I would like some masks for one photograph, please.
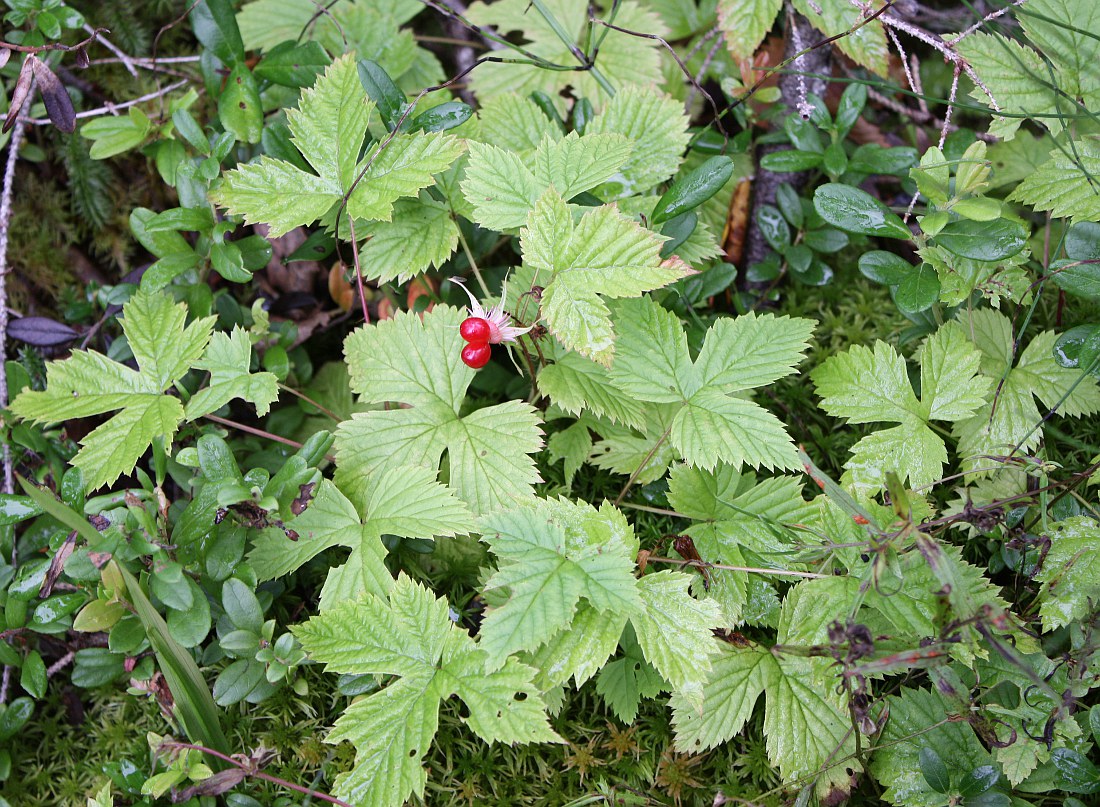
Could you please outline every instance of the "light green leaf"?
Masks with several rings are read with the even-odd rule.
[[[478,140],[507,152],[513,152],[525,159],[531,156],[545,138],[560,139],[563,135],[561,129],[542,112],[529,97],[514,93],[505,93],[490,98],[483,103],[478,114],[480,125]],[[477,147],[471,143],[471,150]]]
[[[672,441],[687,462],[708,469],[713,468],[719,460],[737,467],[747,464],[757,467],[794,469],[799,465],[793,442],[778,418],[752,401],[728,396],[718,389],[707,387],[695,393],[677,414],[670,435]]]
[[[656,697],[661,692],[667,689],[667,685],[656,670],[646,660],[631,628],[623,636],[623,656],[605,664],[596,681],[596,689],[598,693],[621,721],[626,724],[632,724],[636,718],[642,700]]]
[[[1067,97],[1060,97],[1056,86],[1052,86],[1053,72],[1034,49],[997,33],[977,32],[958,43],[958,50],[973,68],[995,100],[998,110],[1035,119],[1044,125],[1055,135],[1063,129],[1062,115],[1075,113],[1074,104]],[[1023,121],[1023,117],[995,117],[989,133],[1010,140]],[[990,98],[982,88],[974,87],[969,94],[980,103],[992,106]]]
[[[628,395],[637,399],[659,403],[682,403],[697,390],[683,325],[675,314],[648,300],[635,302],[623,301],[616,306],[620,347],[611,371],[611,381]]]
[[[829,37],[838,36],[835,45],[846,55],[858,63],[883,76],[888,73],[888,50],[885,31],[881,22],[875,20],[865,24],[860,8],[845,0],[793,0],[794,8],[807,18],[812,25]],[[872,3],[871,7],[877,10],[879,3]]]
[[[545,134],[535,152],[524,159],[518,154],[493,146],[476,143],[470,143],[470,159],[462,186],[463,193],[474,208],[474,220],[484,227],[499,230],[515,229],[527,222],[532,208],[552,187],[563,198],[568,199],[605,181],[619,169],[631,154],[632,146],[627,138],[618,134],[587,134],[581,137],[574,132],[558,140]]]
[[[603,111],[592,120],[585,130],[586,135],[602,133],[620,134],[628,138],[632,146],[629,158],[619,169],[617,174],[606,181],[596,192],[604,199],[617,199],[646,192],[673,176],[680,164],[690,138],[687,128],[688,119],[684,112],[682,103],[649,87],[633,85],[620,89],[607,104]]]
[[[644,608],[630,618],[646,660],[661,674],[688,703],[699,706],[703,699],[703,686],[711,667],[711,657],[717,648],[711,631],[721,623],[719,604],[709,600],[695,600],[688,591],[692,578],[682,572],[664,571],[643,576],[637,584]]]
[[[720,319],[709,329],[696,363],[702,385],[730,393],[764,386],[792,373],[808,347],[815,323],[811,320],[751,312],[740,317]]]
[[[552,98],[559,98],[564,87],[571,86],[574,97],[590,99],[597,108],[609,97],[589,72],[547,70],[537,65],[487,63],[478,67],[470,79],[474,92],[480,99],[488,99],[504,93],[515,93],[526,96],[535,91],[542,91]],[[494,26],[499,33],[522,32],[525,49],[557,65],[578,65],[577,58],[540,14],[529,11],[527,0],[502,0],[491,4],[480,2],[471,3],[466,17],[479,25]],[[656,85],[662,80],[660,42],[609,29],[602,38],[596,63],[597,68],[615,89],[631,84]],[[583,0],[546,0],[545,6],[567,32],[576,35],[576,47],[585,47],[588,24],[588,4]],[[639,31],[663,37],[666,31],[660,17],[634,0],[624,0],[617,8],[613,24],[627,31]]]
[[[334,61],[311,89],[304,91],[298,109],[288,111],[287,120],[295,146],[317,172],[315,176],[288,162],[266,156],[225,173],[221,185],[211,193],[211,199],[231,213],[242,215],[247,223],[267,223],[273,237],[324,218],[350,192],[346,212],[358,218],[389,221],[396,199],[416,196],[420,190],[434,183],[431,175],[447,169],[463,150],[457,138],[442,134],[397,135],[382,148],[382,142],[373,144],[360,161],[359,154],[374,108],[360,83],[354,58],[348,55]]]
[[[1050,532],[1050,548],[1036,577],[1043,585],[1039,595],[1041,603],[1039,611],[1046,631],[1077,622],[1092,610],[1100,597],[1100,528],[1094,520],[1086,516],[1076,516],[1054,525]]]
[[[673,712],[672,722],[675,730],[675,741],[677,749],[684,753],[700,753],[730,740],[740,732],[752,714],[756,701],[776,675],[776,665],[770,653],[762,649],[735,648],[723,643],[712,662],[712,670],[705,684],[701,709],[696,709],[679,694],[674,694],[670,702]]]
[[[587,410],[600,417],[605,417],[615,423],[637,428],[644,426],[644,406],[632,397],[612,384],[606,368],[573,352],[566,352],[539,373],[538,384],[540,392],[550,398],[554,404],[575,415],[580,415],[583,410]]]
[[[634,540],[616,541],[611,534],[616,522],[606,520],[613,510],[597,512],[590,506],[561,501],[533,500],[530,505],[487,517],[482,527],[482,539],[498,559],[498,569],[486,583],[486,590],[507,589],[508,595],[504,604],[490,611],[481,624],[480,645],[489,655],[491,668],[499,667],[509,655],[520,650],[534,650],[570,624],[582,597],[599,612],[629,616],[639,611],[641,602],[634,575]]]
[[[278,378],[271,372],[253,373],[249,371],[251,355],[251,344],[247,331],[236,325],[230,335],[220,332],[214,334],[202,360],[194,364],[196,368],[210,373],[209,383],[192,397],[186,406],[185,412],[187,420],[194,420],[220,408],[236,397],[255,405],[258,416],[267,415],[271,404],[278,400]]]
[[[399,200],[394,204],[392,222],[371,224],[356,233],[369,238],[360,251],[360,264],[365,277],[383,284],[395,280],[402,282],[433,267],[438,268],[453,254],[458,244],[459,230],[447,207],[428,199],[422,198],[418,200]]]
[[[743,61],[751,58],[773,25],[782,7],[782,0],[718,0],[718,15],[719,27],[725,36],[726,46],[734,60]]]
[[[927,426],[930,420],[962,421],[970,417],[982,404],[993,382],[978,372],[981,357],[957,323],[948,323],[927,339],[917,357],[921,365],[922,395],[918,402],[909,383],[904,361],[890,346],[878,341],[872,350],[858,345],[825,361],[811,374],[824,409],[834,416],[849,418],[849,422],[897,422],[899,426],[867,435],[853,447],[845,480],[854,483],[859,491],[870,494],[884,486],[886,472],[893,471],[916,487],[931,484],[940,475],[947,458],[945,442]]]
[[[114,482],[121,474],[129,472],[158,436],[170,442],[184,416],[184,409],[178,398],[165,394],[201,357],[211,337],[214,317],[194,321],[185,327],[186,305],[173,303],[167,295],[139,290],[123,308],[122,327],[140,368],[137,372],[94,351],[74,351],[69,359],[47,364],[47,388],[43,391],[24,390],[12,403],[12,410],[18,417],[40,423],[54,423],[121,410],[86,436],[72,464],[81,469],[87,491]]]
[[[1034,0],[1018,13],[1018,19],[1029,39],[1045,57],[1050,59],[1057,68],[1057,85],[1074,99],[1083,99],[1087,108],[1093,109],[1100,98],[1100,72],[1096,69],[1100,58],[1100,38],[1095,33],[1100,30],[1100,7],[1085,0]],[[1068,102],[1064,102],[1062,107],[1069,108]]]
[[[585,213],[575,227],[565,201],[556,193],[550,190],[540,199],[531,212],[521,238],[525,265],[536,270],[535,279],[543,287],[542,314],[547,327],[566,346],[606,366],[610,363],[614,350],[614,338],[609,310],[601,297],[633,297],[666,285],[685,275],[686,265],[660,260],[660,238],[618,212],[614,207],[606,206]]]
[[[572,677],[577,688],[599,672],[601,681],[608,665],[607,660],[617,648],[627,622],[627,616],[603,613],[583,600],[578,607],[568,628],[557,633],[528,658],[527,662],[540,671],[535,681],[543,691],[555,686],[563,684]]]
[[[567,486],[571,485],[576,473],[588,458],[593,446],[592,436],[587,425],[581,421],[577,421],[566,428],[551,435],[547,443],[548,454],[553,461],[564,461],[565,482]]]
[[[350,741],[358,750],[354,769],[336,778],[335,794],[340,798],[371,807],[397,807],[414,794],[422,795],[426,778],[422,763],[437,728],[440,701],[456,693],[469,707],[468,725],[486,741],[518,742],[559,741],[546,719],[542,698],[531,682],[534,671],[510,658],[502,669],[486,675],[485,656],[464,631],[450,621],[447,603],[402,574],[391,588],[388,600],[369,594],[357,600],[340,602],[326,612],[293,629],[308,654],[332,672],[400,676],[396,681],[352,704],[340,718],[325,742]]]
[[[444,450],[450,456],[448,485],[479,515],[510,504],[531,494],[531,486],[539,479],[531,456],[543,443],[534,408],[517,400],[479,409],[461,418],[458,414],[474,372],[457,360],[463,345],[458,329],[464,315],[456,309],[439,305],[422,318],[412,313],[398,313],[395,318],[359,328],[348,337],[345,347],[353,390],[369,403],[406,403],[410,407],[361,413],[340,425],[336,440],[338,463],[337,482],[402,465],[419,465],[437,470]]]
[[[1083,138],[1074,142],[1072,149],[1065,148],[1052,150],[1050,160],[1022,181],[1009,198],[1029,205],[1040,211],[1049,211],[1053,216],[1068,218],[1074,222],[1085,221],[1100,221],[1100,185],[1096,179],[1100,172],[1100,144],[1093,140]]]

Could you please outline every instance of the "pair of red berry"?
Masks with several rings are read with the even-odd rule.
[[[491,358],[491,347],[489,342],[491,335],[491,328],[489,323],[486,319],[479,317],[467,317],[460,326],[460,335],[468,344],[461,350],[461,358],[462,362],[473,369],[479,369],[485,366]]]

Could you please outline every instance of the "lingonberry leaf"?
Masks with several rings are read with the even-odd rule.
[[[1012,354],[1014,343],[1012,323],[1007,316],[991,309],[978,309],[965,314],[969,324],[963,330],[981,352],[981,374],[997,385],[992,400],[976,411],[972,417],[954,423],[953,433],[958,439],[958,452],[964,469],[973,473],[996,466],[996,461],[990,458],[1016,451],[1031,453],[1042,441],[1042,430],[1035,428],[1043,418],[1035,402],[1037,397],[1048,410],[1056,408],[1059,415],[1077,417],[1100,411],[1100,389],[1095,378],[1058,365],[1053,356],[1053,349],[1058,336],[1054,331],[1045,331],[1033,337],[1020,354],[1014,366]]]
[[[584,214],[576,224],[563,197],[551,189],[542,197],[531,211],[521,236],[524,264],[535,271],[533,282],[544,288],[541,304],[542,317],[549,330],[567,347],[606,366],[610,364],[614,351],[614,336],[610,313],[604,298],[636,297],[647,291],[662,287],[690,273],[686,265],[674,260],[662,261],[660,255],[660,238],[609,206],[603,206]]]
[[[335,602],[355,598],[365,591],[384,598],[392,584],[392,578],[384,563],[386,551],[380,537],[387,535],[427,539],[452,536],[473,530],[474,525],[468,509],[450,490],[436,481],[434,472],[422,467],[404,466],[354,480],[344,479],[346,495],[327,479],[322,481],[307,508],[286,525],[297,537],[292,541],[282,529],[266,529],[256,541],[248,557],[259,579],[274,579],[295,570],[324,550],[334,546],[344,546],[352,550],[344,564],[330,571],[321,593],[321,607],[324,612]]]
[[[744,464],[774,468],[798,468],[794,447],[779,419],[748,399],[730,395],[759,387],[790,374],[802,357],[813,328],[811,320],[753,314],[721,320],[709,329],[696,361],[692,362],[680,319],[649,298],[622,301],[616,304],[616,328],[619,334],[610,378],[620,389],[640,400],[674,405],[675,412],[668,435],[672,445],[689,464],[712,469],[720,460],[737,468]]]
[[[931,484],[941,473],[948,456],[944,442],[929,426],[931,420],[954,422],[967,420],[982,406],[993,382],[978,373],[981,356],[957,323],[948,323],[925,341],[917,358],[921,371],[921,397],[919,402],[909,382],[904,360],[887,343],[877,342],[873,350],[859,345],[828,359],[811,374],[824,409],[835,417],[845,417],[852,423],[894,422],[900,425],[865,436],[853,447],[843,480],[867,495],[885,487],[885,474],[892,471],[915,487]]]
[[[197,320],[185,326],[187,306],[173,303],[168,296],[140,291],[123,308],[122,328],[139,367],[136,371],[95,351],[75,351],[67,360],[52,362],[47,366],[47,388],[43,391],[26,390],[13,401],[11,409],[18,417],[40,423],[56,423],[75,418],[118,412],[86,436],[72,464],[81,470],[88,491],[109,484],[132,468],[157,437],[170,441],[184,417],[184,406],[177,397],[166,394],[202,357],[211,336],[214,317]]]
[[[242,214],[247,222],[268,224],[272,236],[279,236],[298,226],[310,224],[326,217],[348,193],[347,214],[361,219],[390,221],[395,201],[403,197],[413,197],[434,182],[432,175],[448,168],[463,150],[461,142],[448,134],[399,134],[389,140],[371,143],[361,159],[360,153],[374,108],[361,84],[353,58],[349,55],[334,61],[311,89],[303,92],[297,109],[286,114],[292,142],[316,173],[304,171],[287,161],[266,156],[225,173],[221,186],[210,195],[213,200],[233,214]]]
[[[399,313],[392,319],[359,328],[346,339],[345,350],[353,389],[367,403],[394,403],[408,406],[356,414],[337,430],[338,485],[345,486],[345,480],[364,478],[368,473],[412,464],[438,470],[444,451],[447,455],[447,485],[479,515],[507,506],[531,494],[532,485],[540,479],[530,456],[542,446],[542,434],[534,407],[519,401],[510,401],[461,414],[467,389],[475,374],[458,359],[464,344],[458,329],[465,315],[453,307],[437,306],[421,318],[413,313]]]
[[[355,766],[335,779],[335,795],[362,807],[398,807],[414,794],[422,797],[427,776],[422,763],[436,732],[441,701],[457,694],[470,710],[464,722],[487,743],[561,742],[546,718],[544,702],[531,682],[535,671],[512,658],[492,672],[486,672],[487,656],[466,632],[451,621],[447,602],[402,574],[389,591],[388,599],[370,593],[354,600],[343,600],[293,630],[311,658],[326,665],[328,672],[396,677],[380,690],[354,702],[344,712],[325,741],[335,744],[348,739],[357,750]]]

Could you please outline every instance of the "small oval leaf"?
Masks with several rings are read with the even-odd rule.
[[[46,317],[33,316],[14,319],[9,322],[7,330],[8,338],[38,347],[45,347],[66,344],[76,339],[80,334],[69,326]]]
[[[814,206],[818,213],[826,222],[839,229],[854,233],[902,239],[910,239],[912,234],[902,220],[881,202],[860,189],[840,183],[829,183],[819,187],[814,196]]]
[[[697,168],[678,179],[658,201],[651,218],[652,224],[658,224],[694,209],[715,195],[732,177],[734,169],[733,163],[728,157],[720,156],[710,158]]]
[[[1005,219],[999,219],[992,222],[965,220],[950,222],[943,227],[935,237],[935,243],[955,255],[985,262],[994,262],[1006,259],[1019,253],[1026,245],[1027,234],[1021,225]]]

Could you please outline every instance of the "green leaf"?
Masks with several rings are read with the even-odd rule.
[[[927,264],[923,263],[908,272],[897,287],[894,297],[895,303],[903,314],[910,315],[927,310],[938,301],[941,289],[941,283],[938,275],[934,269]]]
[[[192,741],[226,754],[230,751],[219,721],[219,713],[211,694],[192,656],[172,638],[164,621],[149,601],[136,579],[124,568],[111,561],[111,565],[125,582],[129,598],[145,629],[151,647],[156,655],[158,663],[174,699],[175,711],[186,734]],[[224,765],[217,759],[211,759],[210,766],[219,771]]]
[[[437,482],[432,471],[421,467],[404,466],[368,476],[343,475],[342,480],[346,496],[331,482],[323,480],[308,507],[286,526],[299,536],[292,542],[282,530],[268,530],[260,535],[248,557],[259,579],[274,579],[293,571],[327,548],[339,545],[352,550],[345,564],[331,571],[322,592],[322,610],[335,600],[356,598],[363,591],[385,597],[393,582],[384,562],[386,552],[381,540],[383,535],[428,539],[471,531],[474,525],[467,508],[445,487]]]
[[[814,195],[814,206],[820,216],[829,224],[847,232],[908,240],[913,236],[909,229],[896,214],[892,213],[884,204],[867,193],[850,185],[835,183],[828,183],[817,188]]]
[[[717,9],[719,26],[725,37],[726,46],[734,60],[743,61],[751,58],[772,27],[782,7],[782,0],[719,0]]]
[[[958,42],[958,50],[982,79],[995,100],[998,111],[1015,114],[1019,117],[995,117],[989,133],[1010,140],[1025,118],[1035,119],[1056,135],[1064,128],[1063,115],[1077,112],[1069,99],[1060,95],[1056,85],[1052,81],[1052,72],[1040,54],[1030,47],[1000,34],[977,32]],[[969,92],[972,98],[982,104],[991,105],[990,98],[982,88],[976,86]]]
[[[914,267],[910,263],[894,253],[879,250],[862,253],[859,258],[858,263],[860,271],[865,277],[875,282],[893,286],[898,285],[913,273]]]
[[[255,77],[261,80],[292,88],[303,88],[311,86],[330,64],[331,60],[320,44],[310,41],[283,47],[277,47],[269,51],[253,70]]]
[[[233,4],[228,0],[205,0],[190,9],[190,20],[195,36],[204,47],[211,52],[223,63],[235,67],[244,62],[245,58],[244,46],[234,14]]]
[[[620,721],[627,725],[634,724],[642,700],[655,697],[668,687],[660,675],[646,660],[631,629],[623,638],[624,651],[623,656],[605,664],[596,679],[596,690]]]
[[[671,219],[697,208],[721,190],[732,177],[735,166],[729,157],[717,156],[710,158],[698,167],[675,180],[670,188],[658,201],[652,213],[651,222],[657,224]]]
[[[608,369],[574,352],[566,352],[538,374],[538,386],[541,393],[549,397],[555,405],[575,415],[580,415],[583,410],[587,410],[599,417],[607,418],[612,422],[640,429],[645,423],[645,407],[639,401],[612,384]]]
[[[780,421],[751,401],[728,394],[755,388],[790,374],[800,360],[813,328],[809,320],[754,314],[718,322],[708,332],[697,360],[692,363],[679,319],[649,299],[622,301],[616,309],[616,326],[620,333],[611,379],[622,391],[646,402],[678,404],[669,434],[673,446],[690,462],[710,469],[720,460],[738,466],[743,463],[773,467],[798,467],[793,447]]]
[[[934,240],[937,244],[953,254],[975,260],[991,262],[1004,260],[1021,252],[1026,247],[1027,233],[1019,223],[1003,219],[998,219],[993,222],[962,220],[949,223],[939,231]]]
[[[619,134],[628,138],[632,146],[629,157],[614,177],[595,190],[597,195],[610,200],[646,192],[675,174],[690,139],[688,131],[688,119],[680,102],[649,87],[631,85],[620,89],[604,108],[585,128],[584,134]]]
[[[581,598],[602,613],[630,617],[638,614],[643,604],[633,572],[637,543],[621,515],[608,505],[600,512],[587,505],[558,501],[533,500],[529,506],[492,515],[482,524],[482,538],[497,558],[497,570],[486,583],[485,591],[507,590],[507,601],[489,611],[481,625],[479,646],[488,654],[490,669],[499,668],[511,654],[521,650],[533,650],[570,625]]]
[[[672,722],[675,730],[675,742],[677,749],[684,753],[701,753],[732,739],[740,732],[752,714],[756,701],[772,679],[775,671],[772,657],[766,651],[739,649],[722,644],[712,662],[712,670],[705,685],[702,709],[696,710],[680,696],[674,694],[670,703],[673,710]]]
[[[97,160],[111,157],[137,147],[142,144],[152,128],[152,122],[139,108],[133,107],[127,116],[107,116],[95,118],[82,126],[79,133],[84,137],[94,141],[89,152],[90,157]]]
[[[210,372],[209,384],[193,396],[185,408],[186,419],[193,420],[218,409],[238,397],[255,405],[258,416],[267,415],[271,404],[278,400],[278,378],[270,372],[251,373],[249,369],[251,358],[251,343],[247,331],[236,325],[229,336],[222,332],[214,334],[202,359],[193,365],[197,369]]]
[[[37,700],[42,699],[45,695],[47,684],[47,673],[45,663],[37,650],[31,650],[24,659],[20,672],[20,685],[29,695]]]
[[[263,110],[258,87],[254,76],[245,64],[237,64],[226,80],[225,88],[218,98],[219,119],[226,130],[232,134],[239,142],[259,143],[263,127]]]
[[[426,198],[415,200],[398,200],[394,205],[393,220],[389,222],[371,223],[356,233],[369,238],[360,251],[360,262],[364,277],[384,283],[396,280],[402,282],[433,267],[438,268],[453,254],[458,245],[459,229],[446,206]]]
[[[311,89],[303,92],[297,110],[288,111],[287,120],[294,144],[317,173],[311,174],[286,161],[266,156],[228,172],[210,198],[233,213],[243,215],[247,222],[269,224],[272,238],[321,219],[348,194],[347,214],[371,220],[390,220],[395,200],[416,195],[434,182],[432,175],[448,168],[462,150],[461,142],[445,134],[396,135],[381,151],[382,143],[372,144],[360,160],[359,155],[373,108],[364,91],[350,55],[335,61]]]
[[[1055,217],[1070,218],[1073,222],[1100,221],[1100,185],[1096,179],[1100,172],[1100,143],[1089,139],[1074,140],[1073,149],[1059,148],[1051,152],[1051,158],[1021,182],[1009,197],[1011,201],[1021,202],[1041,211],[1048,211]]]
[[[901,425],[865,436],[853,447],[853,457],[846,464],[846,479],[868,493],[883,487],[888,470],[910,480],[913,487],[930,484],[938,477],[947,458],[945,443],[927,426],[930,420],[960,421],[969,418],[984,402],[992,381],[978,373],[980,356],[957,323],[948,323],[926,341],[918,357],[921,368],[921,400],[917,399],[909,382],[904,360],[888,345],[878,341],[872,350],[858,345],[826,361],[810,374],[826,412],[854,423],[895,422]]]
[[[534,671],[511,658],[496,672],[486,673],[486,657],[469,636],[449,619],[447,600],[439,599],[402,574],[392,587],[387,600],[370,593],[356,600],[345,600],[292,630],[312,659],[325,664],[328,672],[398,676],[387,686],[354,702],[341,716],[325,742],[349,741],[357,748],[356,766],[336,778],[336,797],[367,807],[399,807],[414,793],[422,797],[426,778],[422,763],[438,725],[438,710],[442,700],[456,693],[469,707],[468,726],[486,742],[560,742],[548,723],[543,702],[532,682]]]
[[[609,365],[614,351],[614,336],[609,309],[602,298],[635,297],[673,282],[687,273],[687,267],[676,261],[661,261],[659,238],[608,205],[585,213],[575,226],[565,200],[551,190],[534,207],[521,234],[521,242],[525,266],[536,270],[534,281],[544,287],[541,303],[542,316],[548,328],[564,345],[601,364]]]
[[[436,471],[444,450],[449,456],[448,486],[478,514],[487,513],[529,495],[538,477],[531,455],[541,447],[541,433],[534,408],[516,400],[480,409],[460,418],[459,411],[475,372],[458,361],[463,344],[458,327],[465,315],[456,309],[438,305],[422,317],[412,313],[398,313],[393,319],[357,329],[344,343],[353,390],[369,403],[402,402],[410,407],[360,413],[342,424],[337,433],[337,481],[362,477],[378,469],[417,464]]]
[[[610,96],[589,72],[545,70],[541,65],[487,63],[480,66],[471,77],[474,93],[480,99],[488,99],[504,93],[527,95],[534,91],[541,91],[561,105],[560,92],[568,86],[574,98],[589,98],[598,108]],[[528,0],[500,0],[490,4],[482,2],[471,3],[466,18],[479,25],[494,26],[499,33],[521,32],[526,50],[558,65],[579,65],[571,47],[562,41],[555,30],[540,13],[530,13]],[[601,33],[596,67],[616,91],[628,85],[657,86],[662,82],[661,58],[662,50],[659,40],[641,38],[621,31],[610,30]],[[586,0],[545,0],[545,7],[567,33],[576,37],[574,47],[582,49],[588,47],[589,9]],[[631,0],[625,0],[617,6],[614,24],[625,31],[641,31],[660,38],[667,33],[660,17],[647,5]]]
[[[85,437],[72,464],[82,470],[87,491],[114,482],[121,474],[129,472],[157,437],[170,442],[184,416],[184,409],[178,398],[165,394],[202,356],[211,337],[213,318],[198,320],[185,327],[186,305],[173,303],[167,296],[138,291],[123,308],[122,327],[140,369],[136,371],[93,351],[75,351],[69,359],[48,364],[46,391],[24,391],[12,402],[12,410],[18,417],[40,423],[51,423],[119,411]]]
[[[632,151],[630,139],[618,134],[587,134],[583,136],[572,133],[559,140],[545,135],[529,160],[497,147],[474,142],[469,143],[470,157],[462,187],[463,194],[473,206],[473,220],[484,227],[496,230],[516,229],[527,223],[533,207],[553,187],[563,199],[569,199],[606,181],[624,165]]]
[[[860,8],[840,0],[793,0],[794,8],[827,37],[837,37],[835,44],[846,55],[858,63],[882,76],[886,76],[888,72],[888,49],[884,27],[878,20],[866,21]],[[878,9],[878,4],[871,4],[871,8]]]
[[[1074,623],[1086,615],[1100,596],[1100,579],[1098,557],[1100,550],[1100,528],[1094,520],[1085,516],[1077,516],[1057,523],[1050,528],[1050,547],[1035,578],[1043,584],[1039,595],[1040,605],[1039,611],[1046,631]]]
[[[1088,108],[1094,108],[1100,97],[1100,79],[1096,67],[1100,57],[1100,40],[1094,34],[1100,30],[1100,8],[1086,0],[1037,0],[1018,12],[1018,18],[1029,40],[1056,66],[1058,86],[1074,99],[1082,98]],[[1048,74],[1044,72],[1039,75],[1046,78]]]
[[[361,59],[356,66],[360,80],[367,94],[374,103],[386,127],[390,132],[395,129],[407,105],[406,95],[395,85],[392,79],[377,62],[367,59]]]
[[[934,749],[927,747],[922,747],[917,757],[921,772],[929,786],[938,793],[947,794],[951,792],[951,780],[947,769],[939,755]]]

